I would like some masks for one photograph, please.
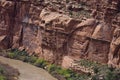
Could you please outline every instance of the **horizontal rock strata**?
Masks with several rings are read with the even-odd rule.
[[[25,50],[32,55],[36,55],[49,61],[53,63],[62,64],[68,67],[69,63],[65,65],[64,61],[67,62],[73,62],[73,60],[78,60],[82,58],[100,62],[101,63],[108,63],[108,64],[113,66],[118,67],[120,66],[120,57],[119,59],[120,53],[119,54],[120,45],[119,41],[120,13],[120,1],[118,0],[89,0],[91,1],[85,0],[69,0],[71,1],[65,0],[60,1],[58,0],[39,0],[39,2],[36,2],[36,0],[1,0],[0,3],[0,49],[17,48],[21,50]]]

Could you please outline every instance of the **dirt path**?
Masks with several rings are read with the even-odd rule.
[[[23,61],[15,60],[11,59],[2,57],[0,55],[0,62],[4,63],[5,64],[9,64],[10,66],[15,68],[19,70],[20,73],[19,80],[58,80],[56,79],[49,74],[49,73],[42,69],[34,66],[27,63],[21,62]]]

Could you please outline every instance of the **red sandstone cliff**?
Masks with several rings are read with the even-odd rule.
[[[41,0],[37,3],[36,0],[1,0],[0,3],[0,49],[17,48],[21,50],[25,49],[28,52],[32,55],[33,54],[43,58],[54,63],[62,64],[65,68],[66,67],[70,66],[72,61],[74,60],[78,60],[82,58],[84,58],[96,61],[103,63],[107,63],[116,67],[120,67],[120,50],[120,39],[119,41],[120,31],[119,29],[120,25],[120,1],[118,0],[88,0],[90,1],[84,0],[69,0],[71,1],[65,0],[60,1],[52,0]]]

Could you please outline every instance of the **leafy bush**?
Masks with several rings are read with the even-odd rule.
[[[49,71],[54,77],[54,74],[62,75],[66,80],[84,80],[88,79],[88,76],[83,74],[78,74],[74,72],[73,71],[68,69],[64,69],[60,67],[53,64],[51,64],[47,66],[48,73]]]
[[[57,66],[53,64],[49,64],[48,66],[47,64],[47,71],[51,73],[57,69]]]
[[[13,59],[17,58],[17,55],[15,53],[11,52],[9,52],[8,55],[8,57]]]
[[[87,77],[85,75],[81,75],[77,74],[74,72],[68,69],[64,69],[59,66],[58,66],[54,64],[48,64],[48,62],[43,59],[38,59],[37,57],[33,56],[29,56],[24,50],[22,51],[16,50],[18,49],[14,49],[12,50],[8,53],[8,57],[11,58],[17,59],[22,61],[30,63],[38,67],[45,69],[53,75],[53,76],[57,74],[57,75],[61,75],[62,76],[67,80],[85,80]]]
[[[23,50],[24,51],[15,50],[17,49],[13,50],[8,53],[8,57],[11,58],[22,60],[22,61],[30,63],[38,67],[45,69],[53,75],[53,76],[57,74],[58,75],[62,76],[67,80],[88,80],[88,78],[92,78],[92,80],[99,80],[101,78],[101,74],[103,79],[104,80],[120,80],[120,69],[116,70],[117,69],[110,68],[106,65],[104,65],[94,62],[87,60],[85,60],[83,59],[77,62],[78,64],[85,67],[85,68],[89,68],[93,69],[94,73],[94,75],[84,74],[85,73],[78,74],[68,69],[64,69],[59,66],[58,66],[54,64],[48,64],[48,62],[43,59],[38,59],[38,58],[34,56],[30,56]],[[3,71],[4,70],[0,69],[0,73],[3,73]],[[3,79],[5,78],[1,79],[0,80],[5,80]]]
[[[118,69],[110,68],[106,65],[99,65],[101,66],[97,67],[97,71],[93,77],[92,75],[92,80],[100,80],[98,79],[103,78],[103,80],[120,80],[120,69],[116,70]]]
[[[73,72],[73,73],[74,74],[69,77],[65,79],[69,80],[88,80],[89,77],[87,75],[83,74],[78,74]]]
[[[99,80],[99,75],[94,75],[92,78],[92,80]]]
[[[85,68],[89,67],[87,68],[94,67],[96,66],[96,67],[100,65],[100,64],[95,62],[83,59],[81,59],[78,63],[82,66],[87,67]]]
[[[24,61],[24,62],[28,62],[32,64],[34,64],[36,62],[38,58],[34,56],[26,56],[25,60]]]
[[[35,63],[33,64],[36,66],[41,68],[45,68],[46,67],[48,63],[43,59],[37,59]]]
[[[22,61],[25,62],[26,58],[26,56],[17,56],[17,59]]]
[[[66,78],[67,78],[71,77],[71,73],[72,71],[68,69],[60,69],[59,68],[58,73],[62,75]]]
[[[3,74],[4,72],[4,70],[1,66],[0,68],[0,74]]]
[[[5,76],[1,75],[0,76],[0,80],[7,80]]]
[[[23,50],[24,51],[20,51],[17,49],[12,49],[9,53],[8,51],[8,56],[6,56],[13,59],[17,59],[22,61],[27,62],[28,53]]]
[[[105,80],[120,80],[120,72],[118,72],[115,70],[111,71],[110,69],[106,74],[105,76]]]
[[[101,77],[102,79],[103,80],[120,80],[120,69],[117,69],[117,70],[113,68],[109,68],[107,65],[101,64],[87,60],[81,59],[83,60],[81,60],[77,62],[80,66],[84,66],[84,67],[93,69],[94,73],[95,74],[87,77],[91,77],[92,79],[93,80],[100,80]],[[79,80],[78,78],[77,80]],[[84,77],[84,79],[85,79],[85,78]],[[81,80],[81,79],[80,78],[80,80]]]
[[[94,65],[93,70],[96,75],[99,71],[99,68],[96,66],[95,67]]]
[[[13,49],[9,52],[12,52],[17,55],[22,56],[28,56],[28,53],[24,50],[21,51],[17,49]]]
[[[4,71],[3,67],[0,67],[0,80],[7,80],[5,76],[4,75]]]

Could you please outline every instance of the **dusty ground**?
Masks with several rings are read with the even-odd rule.
[[[18,70],[12,67],[7,64],[4,64],[0,62],[0,71],[3,77],[4,75],[7,79],[8,80],[18,80],[19,72]],[[0,79],[1,80],[1,77]]]
[[[49,74],[49,73],[44,70],[40,68],[38,68],[34,66],[27,63],[25,63],[21,61],[11,59],[2,57],[0,55],[0,62],[2,62],[2,63],[10,65],[10,66],[15,68],[19,70],[20,76],[19,75],[19,80],[58,80],[56,79]]]

